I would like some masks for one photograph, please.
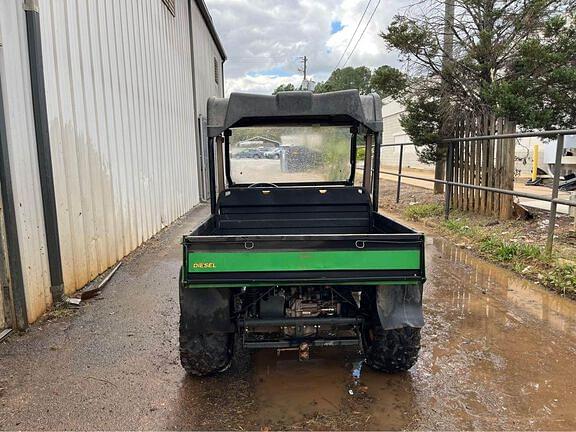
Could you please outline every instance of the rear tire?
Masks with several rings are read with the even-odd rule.
[[[419,328],[404,327],[399,329],[385,330],[380,325],[370,328],[363,338],[366,361],[367,365],[378,371],[390,373],[395,373],[407,371],[416,363],[419,354],[421,337]]]
[[[417,361],[421,345],[421,328],[408,327],[386,330],[381,325],[376,304],[375,291],[364,291],[361,298],[361,311],[365,321],[362,330],[362,342],[367,365],[380,372],[393,373],[408,371]]]
[[[207,376],[212,375],[226,371],[231,366],[233,355],[233,334],[224,334],[220,333],[206,334],[188,334],[183,330],[181,325],[180,336],[180,360],[182,366],[188,374],[195,376]]]
[[[207,289],[184,288],[181,282],[180,289],[180,313],[179,334],[180,356],[181,365],[188,374],[196,376],[207,376],[222,372],[229,368],[233,360],[234,350],[235,333],[222,331],[229,319],[229,313],[231,298],[227,290],[216,292],[212,292]],[[179,279],[182,280],[182,272]]]

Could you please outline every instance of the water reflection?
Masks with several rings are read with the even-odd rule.
[[[296,352],[259,351],[243,357],[242,365],[221,376],[199,380],[183,379],[174,409],[167,424],[169,428],[221,429],[394,430],[415,429],[438,430],[502,430],[519,429],[576,430],[576,384],[572,370],[576,357],[576,303],[552,294],[501,269],[476,259],[467,251],[450,245],[440,239],[429,239],[427,246],[427,281],[425,291],[426,325],[422,332],[422,350],[417,364],[408,373],[389,375],[376,372],[365,365],[357,351],[331,348],[310,350],[310,361],[300,362]]]
[[[256,424],[319,429],[542,429],[576,429],[576,383],[572,377],[571,367],[575,359],[576,304],[544,290],[497,267],[478,260],[465,250],[451,246],[440,239],[430,239],[427,249],[428,280],[425,291],[425,311],[427,323],[423,331],[422,352],[417,364],[409,373],[393,375],[381,374],[363,366],[357,354],[340,350],[312,351],[310,362],[299,362],[295,356],[276,357],[275,353],[260,352],[255,355],[253,369],[258,412],[253,414]]]
[[[471,255],[467,250],[456,247],[436,237],[432,242],[433,247],[430,252],[432,261],[436,258],[433,253],[439,254],[443,260],[451,262],[452,266],[434,268],[434,273],[436,277],[444,278],[446,285],[450,286],[453,306],[462,313],[468,312],[473,308],[482,307],[484,315],[488,318],[505,313],[507,320],[523,324],[526,319],[543,321],[552,328],[567,333],[572,336],[576,336],[576,302],[565,299],[513,274],[509,271],[485,262]],[[481,305],[472,303],[480,301]],[[480,293],[484,297],[476,297]]]

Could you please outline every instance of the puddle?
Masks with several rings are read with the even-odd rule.
[[[299,362],[297,352],[282,352],[278,356],[275,350],[264,350],[255,353],[252,360],[252,365],[255,375],[257,396],[261,403],[258,416],[264,424],[270,424],[276,421],[291,422],[295,417],[311,415],[317,412],[338,412],[342,396],[347,395],[347,389],[353,379],[350,367],[352,363],[361,361],[358,354],[352,351],[328,349],[318,349],[311,351],[311,359]]]
[[[520,278],[511,272],[481,260],[473,256],[466,250],[455,247],[440,239],[433,239],[428,246],[428,261],[431,266],[429,273],[430,284],[428,284],[425,296],[433,300],[438,289],[449,289],[454,305],[464,311],[477,307],[480,302],[485,308],[488,315],[493,308],[505,313],[509,320],[522,323],[524,319],[545,323],[545,330],[552,329],[562,331],[572,337],[576,337],[576,302],[566,299],[535,284]],[[439,261],[452,263],[451,266],[435,265]],[[444,288],[439,282],[443,277],[445,282]]]
[[[309,361],[299,362],[295,353],[287,352],[277,356],[275,351],[260,351],[253,355],[252,370],[256,402],[253,421],[261,427],[307,429],[527,429],[576,430],[576,383],[572,370],[576,357],[576,303],[550,293],[503,270],[472,257],[467,251],[453,247],[439,239],[430,239],[427,246],[428,280],[425,290],[425,311],[427,323],[423,331],[422,351],[417,365],[408,373],[393,375],[380,374],[365,366],[355,352],[338,349],[311,350]]]

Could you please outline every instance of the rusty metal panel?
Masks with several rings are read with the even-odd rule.
[[[4,291],[8,289],[9,279],[6,262],[7,262],[7,251],[5,238],[4,221],[2,209],[3,208],[2,197],[0,194],[0,330],[4,329],[7,325],[6,313],[7,309],[4,305]]]
[[[11,308],[10,297],[5,294],[9,294],[10,286],[9,287],[10,282],[7,250],[7,244],[6,237],[2,195],[0,193],[0,330],[4,329],[9,324],[8,314]],[[0,40],[0,46],[1,44],[1,38]]]
[[[175,1],[176,13],[172,15],[161,0],[54,0],[40,4],[40,11],[48,109],[63,265],[66,292],[71,293],[87,283],[199,202],[196,162],[191,50],[188,27],[188,1]]]
[[[2,44],[0,48],[0,72],[6,124],[6,133],[10,160],[17,226],[27,307],[28,318],[31,322],[38,318],[52,302],[46,252],[46,243],[43,222],[43,213],[38,171],[38,164],[36,148],[31,93],[25,15],[22,1],[7,1],[0,3],[0,32]]]

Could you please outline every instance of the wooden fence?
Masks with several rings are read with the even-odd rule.
[[[515,139],[467,141],[454,145],[453,178],[454,182],[513,190],[514,184]],[[513,197],[488,191],[475,190],[461,187],[453,187],[452,207],[465,211],[473,211],[481,214],[492,215],[501,219],[509,219],[513,217]],[[460,138],[516,132],[516,125],[504,119],[500,119],[490,115],[476,116],[468,115],[457,125],[455,136]]]

